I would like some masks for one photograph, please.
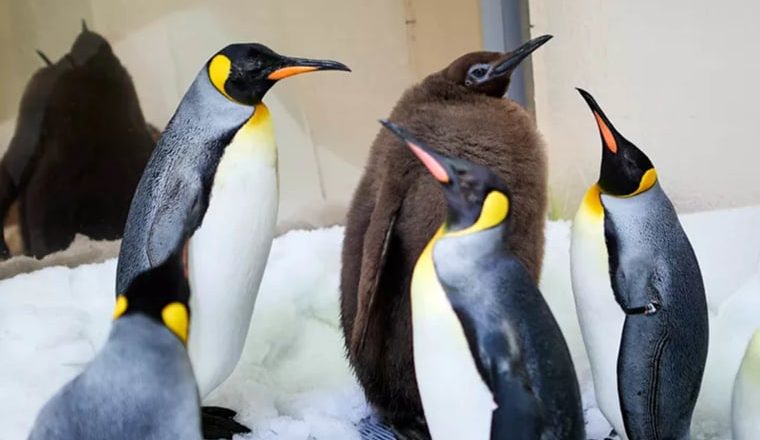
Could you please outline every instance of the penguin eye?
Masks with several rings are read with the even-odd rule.
[[[483,67],[477,67],[472,71],[472,75],[476,77],[477,78],[482,78],[486,73],[487,71],[488,70]]]
[[[490,70],[490,65],[486,64],[477,64],[470,67],[467,76],[465,80],[465,85],[468,86],[481,82],[487,75]]]

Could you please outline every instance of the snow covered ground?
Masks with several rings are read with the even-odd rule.
[[[255,430],[244,439],[328,440],[359,439],[357,424],[371,413],[344,357],[343,344],[338,323],[338,284],[342,227],[311,231],[293,231],[275,240],[257,303],[244,355],[236,371],[205,403],[227,406],[239,411],[239,419]],[[106,339],[113,302],[115,259],[101,263],[74,268],[53,267],[0,282],[0,396],[0,440],[24,439],[41,405],[61,386],[80,371]],[[707,370],[694,424],[695,439],[729,439],[730,394],[734,377],[750,335],[760,324],[760,207],[683,216],[683,222],[695,248],[703,270],[711,314],[711,344]],[[541,287],[563,329],[574,358],[584,395],[589,439],[602,439],[611,429],[594,405],[590,373],[574,310],[569,273],[569,222],[553,222],[548,225],[544,274]]]

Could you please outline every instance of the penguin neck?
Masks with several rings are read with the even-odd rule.
[[[456,242],[457,247],[467,248],[468,254],[472,257],[477,257],[490,254],[503,249],[503,241],[506,230],[506,224],[502,223],[490,228],[474,231],[449,231],[444,224],[442,236],[436,241],[441,242]]]
[[[161,323],[149,316],[141,313],[134,313],[120,318],[114,321],[109,336],[109,341],[118,345],[131,345],[149,348],[154,347],[165,347],[169,346],[178,347],[184,350],[184,344],[172,331]]]
[[[503,241],[504,228],[502,224],[495,227],[462,235],[457,235],[444,233],[435,243],[432,252],[432,257],[439,279],[446,284],[450,285],[461,284],[455,280],[467,280],[470,274],[478,272],[476,268],[491,264],[495,257],[505,252]]]
[[[212,134],[225,133],[239,128],[249,120],[255,111],[254,107],[233,102],[218,92],[211,82],[205,69],[199,73],[182,100],[173,118],[169,123],[169,129],[177,124],[185,127],[193,125],[197,126],[200,120],[207,132]]]

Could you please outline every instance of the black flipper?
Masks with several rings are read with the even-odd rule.
[[[506,333],[503,323],[499,318],[500,314],[484,313],[483,307],[471,304],[465,308],[452,301],[456,313],[462,326],[479,373],[490,390],[497,406],[494,411],[491,429],[491,438],[537,439],[541,437],[543,422],[543,412],[536,391],[531,387],[528,373],[522,361],[519,347],[512,347],[509,342],[518,336]]]
[[[647,322],[657,318],[635,316],[627,318],[624,326],[617,368],[618,374],[618,391],[624,425],[629,438],[643,438],[655,440],[681,437],[670,437],[672,426],[661,426],[662,415],[669,413],[660,408],[661,404],[666,398],[663,391],[665,387],[662,376],[664,362],[668,362],[665,358],[668,354],[670,338],[667,332],[643,338],[641,336],[651,332],[651,324]]]
[[[202,407],[202,428],[203,438],[208,440],[217,439],[230,439],[237,434],[251,433],[250,429],[234,420],[236,412],[227,408],[211,406],[212,407]]]
[[[527,381],[527,373],[517,374],[515,370],[498,373],[495,378],[496,387],[494,394],[497,407],[494,411],[491,428],[491,439],[503,439],[507,438],[528,440],[541,438],[543,422],[542,409],[537,396],[531,388]]]
[[[628,315],[650,315],[656,313],[661,307],[663,301],[661,291],[663,274],[659,273],[658,268],[666,268],[668,264],[660,264],[643,255],[637,261],[627,261],[625,267],[619,264],[620,245],[614,223],[610,215],[605,215],[605,239],[608,251],[609,265],[611,284],[615,298],[623,311]]]
[[[149,263],[153,266],[166,258],[166,254],[171,248],[170,244],[177,242],[179,235],[187,233],[191,234],[200,226],[207,204],[204,198],[208,197],[204,192],[199,178],[178,178],[167,183],[167,186],[160,196],[161,200],[157,204],[158,208],[154,217],[154,221],[149,225],[148,239],[146,251]]]

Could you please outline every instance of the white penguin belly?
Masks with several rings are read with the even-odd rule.
[[[270,130],[256,130],[243,128],[226,149],[217,168],[208,206],[201,225],[191,238],[188,256],[191,293],[191,327],[189,341],[189,352],[201,397],[205,397],[229,376],[239,360],[249,328],[254,305],[273,239],[278,203],[278,188],[276,168],[276,151]]]
[[[736,376],[733,393],[732,408],[732,419],[733,439],[738,440],[753,440],[760,439],[760,331],[756,331],[747,348],[740,368]]]
[[[622,439],[626,439],[617,386],[617,362],[625,316],[615,299],[610,280],[608,254],[604,234],[604,221],[603,212],[597,194],[587,194],[574,220],[572,228],[571,251],[571,266],[572,284],[578,317],[586,350],[589,357],[597,402],[601,411]],[[589,193],[596,190],[592,188]]]
[[[462,327],[435,275],[430,249],[426,249],[415,268],[411,289],[414,363],[418,386],[424,412],[431,435],[434,440],[488,440],[490,436],[492,415],[495,405],[492,394],[478,372]]]

